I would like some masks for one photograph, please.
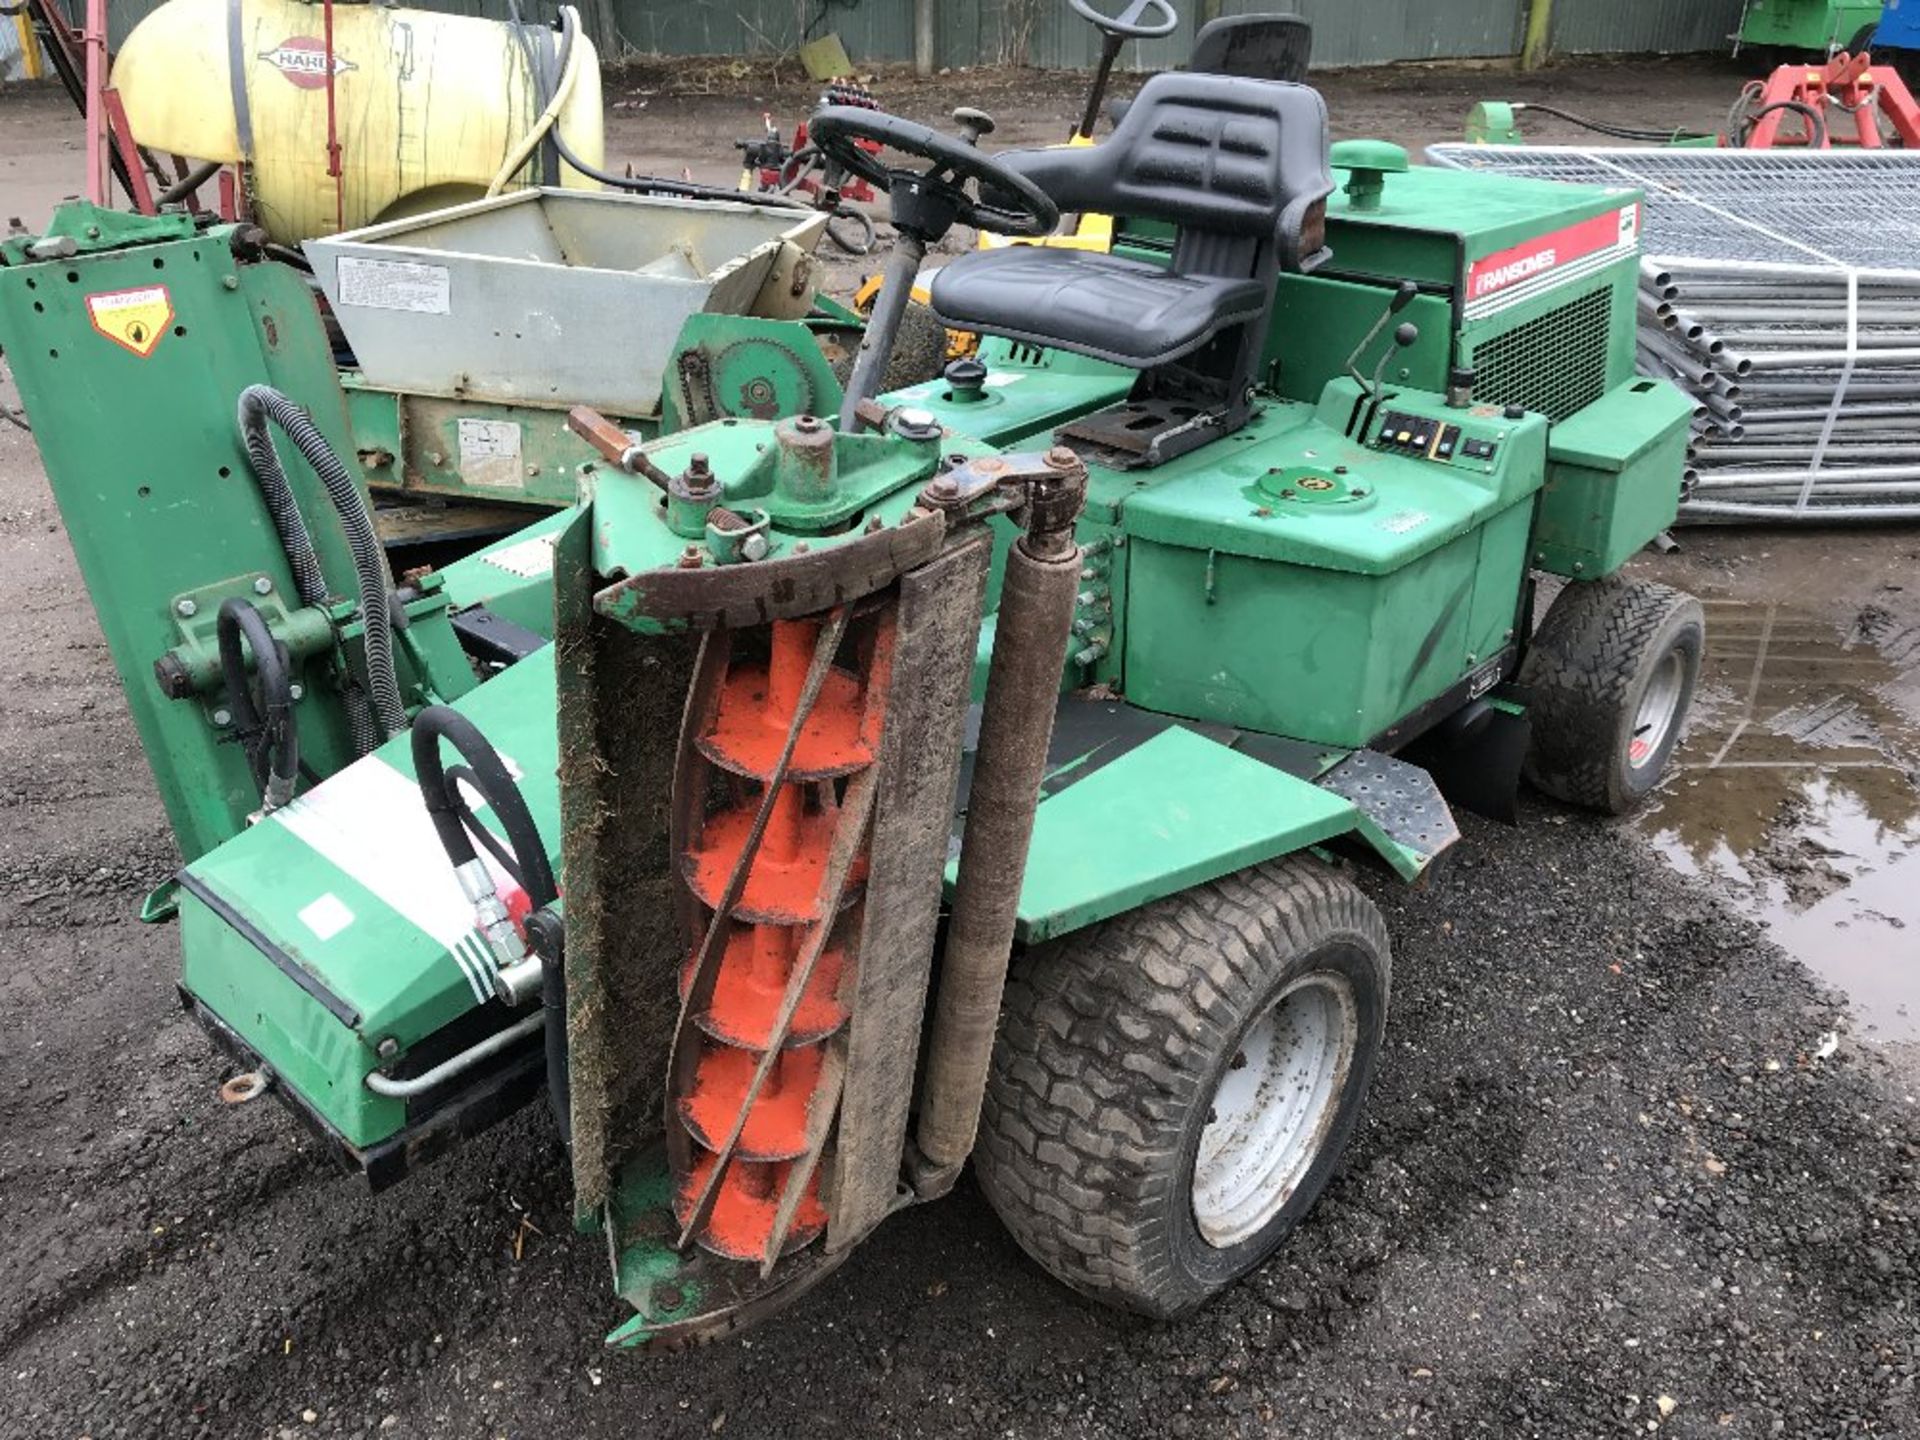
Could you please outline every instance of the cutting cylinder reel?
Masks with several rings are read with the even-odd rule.
[[[837,1098],[847,1008],[842,998],[856,962],[856,908],[865,871],[871,778],[888,690],[892,619],[889,606],[873,601],[857,618],[844,606],[828,616],[777,620],[752,632],[719,631],[708,639],[698,668],[681,777],[689,831],[679,851],[691,918],[691,949],[681,975],[682,1011],[673,1069],[675,1212],[685,1238],[724,1258],[767,1265],[818,1236],[826,1223],[818,1169]]]

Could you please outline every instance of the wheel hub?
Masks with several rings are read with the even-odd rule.
[[[1245,1033],[1240,1048],[1216,1085],[1194,1165],[1191,1203],[1197,1228],[1207,1244],[1223,1249],[1250,1239],[1272,1221],[1308,1173],[1327,1136],[1358,1045],[1357,1009],[1350,983],[1334,973],[1306,977],[1287,987]]]

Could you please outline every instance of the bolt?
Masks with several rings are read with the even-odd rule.
[[[273,584],[270,578],[265,576],[260,576],[255,579],[252,587],[255,593],[262,596],[270,594],[273,589]]]
[[[1211,1125],[1217,1123],[1218,1119],[1217,1109],[1211,1106],[1207,1109],[1206,1124]]]
[[[226,728],[231,724],[232,718],[229,710],[222,708],[214,711],[212,717],[213,724],[219,728]]]
[[[704,563],[704,557],[701,547],[696,544],[689,544],[683,551],[677,563],[678,568],[700,568]]]
[[[434,451],[429,451],[426,457],[431,465],[437,468],[445,465],[445,457],[442,452]]]
[[[196,614],[198,609],[197,601],[189,597],[178,601],[175,608],[178,615],[183,618],[190,618]]]
[[[1078,457],[1074,451],[1064,446],[1055,446],[1046,451],[1044,457],[1045,463],[1052,468],[1063,470],[1070,469],[1078,464]]]
[[[652,1287],[651,1298],[655,1310],[659,1312],[668,1312],[678,1309],[684,1302],[684,1292],[679,1286],[666,1282],[659,1282]]]
[[[540,474],[540,467],[536,465],[528,465],[526,468],[526,473],[529,478],[536,477]]]
[[[710,478],[712,473],[708,456],[704,453],[696,452],[690,456],[687,473],[687,479],[692,480],[705,480]]]
[[[741,542],[740,553],[745,560],[752,561],[760,560],[768,554],[770,546],[767,538],[764,533],[756,532],[749,535]]]
[[[1248,1062],[1246,1053],[1243,1049],[1235,1053],[1229,1064],[1229,1069],[1236,1070],[1244,1068]]]
[[[793,428],[801,434],[815,434],[823,428],[822,422],[810,414],[802,414],[793,421]]]
[[[1363,487],[1354,487],[1350,492],[1353,497],[1358,498],[1364,498],[1369,492]]]
[[[941,500],[949,500],[957,497],[959,492],[958,482],[952,476],[941,476],[934,479],[926,489],[930,497]]]
[[[298,701],[302,699],[304,695],[304,686],[298,683],[294,683],[289,685],[289,699],[293,701]]]
[[[229,274],[223,277],[222,283],[224,288],[230,291],[239,289],[239,282],[237,276]]]
[[[807,553],[811,550],[809,544],[805,542],[799,542],[794,545],[793,552],[796,555]]]
[[[868,522],[864,528],[864,533],[870,534],[877,533],[884,528],[884,520],[876,514]]]
[[[399,1054],[400,1046],[394,1037],[389,1036],[381,1039],[376,1047],[376,1054],[383,1061],[389,1061]]]

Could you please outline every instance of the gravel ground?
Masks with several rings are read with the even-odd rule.
[[[1517,830],[1470,821],[1456,859],[1420,891],[1369,877],[1395,937],[1397,986],[1386,1062],[1345,1171],[1282,1255],[1186,1324],[1164,1327],[1090,1309],[1025,1262],[972,1187],[890,1222],[818,1291],[747,1337],[675,1358],[607,1353],[599,1338],[617,1319],[599,1242],[566,1233],[566,1180],[545,1115],[531,1110],[376,1199],[332,1172],[277,1106],[219,1107],[220,1060],[175,1003],[176,936],[133,920],[141,893],[172,867],[170,840],[30,440],[0,424],[0,914],[10,939],[0,970],[0,1193],[15,1255],[0,1295],[0,1435],[28,1440],[133,1437],[552,1437],[922,1433],[1031,1436],[1813,1436],[1920,1434],[1920,1247],[1915,1089],[1850,1032],[1846,1009],[1703,886],[1672,874],[1631,830],[1530,802]]]

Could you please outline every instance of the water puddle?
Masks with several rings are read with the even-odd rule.
[[[1868,604],[1845,626],[1781,602],[1708,599],[1709,649],[1692,722],[1672,775],[1639,825],[1677,869],[1714,880],[1817,975],[1851,995],[1866,1034],[1888,1042],[1920,1042],[1920,733],[1920,626]]]

